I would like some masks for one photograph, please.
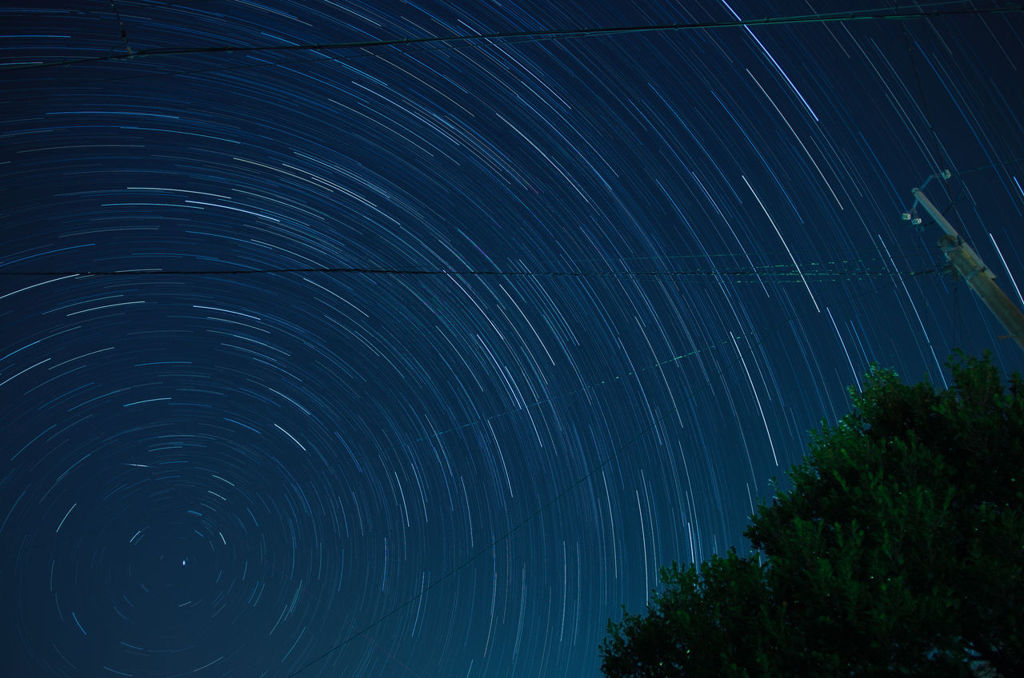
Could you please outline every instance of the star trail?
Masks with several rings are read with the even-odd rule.
[[[810,430],[841,415],[872,362],[945,386],[950,351],[990,352],[1005,371],[1024,367],[1019,348],[963,283],[947,273],[934,223],[902,221],[914,188],[947,169],[925,189],[1018,304],[1024,269],[1024,16],[1018,3],[822,4],[800,0],[497,3],[214,0],[202,3],[106,0],[0,7],[0,192],[0,399],[5,411],[0,459],[0,576],[5,670],[12,676],[425,677],[597,676],[606,621],[644,606],[662,564],[703,560],[736,545],[753,507],[803,454]],[[843,20],[843,13],[891,14],[890,20]]]

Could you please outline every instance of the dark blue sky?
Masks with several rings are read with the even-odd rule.
[[[643,606],[661,564],[702,559],[737,544],[754,502],[803,454],[810,429],[847,411],[848,392],[872,361],[943,386],[951,349],[992,350],[1000,367],[1019,370],[1023,355],[960,282],[943,275],[935,225],[918,232],[900,220],[913,187],[947,166],[953,177],[927,189],[1019,303],[1024,274],[1024,18],[1020,14],[651,33],[603,37],[350,50],[157,56],[48,68],[21,68],[32,63],[166,47],[284,45],[511,31],[710,21],[885,6],[882,2],[562,2],[130,2],[101,1],[0,8],[0,193],[0,401],[5,413],[0,458],[0,585],[4,669],[12,676],[292,676],[478,677],[596,676],[606,620]],[[189,271],[315,270],[213,276]]]

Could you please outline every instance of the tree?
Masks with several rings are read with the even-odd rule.
[[[992,361],[956,355],[949,362],[954,386],[938,393],[928,384],[904,385],[893,371],[871,368],[862,394],[851,391],[853,409],[836,424],[813,433],[808,456],[789,473],[793,488],[759,504],[745,532],[754,554],[742,558],[733,550],[700,566],[662,568],[661,583],[644,615],[625,613],[622,622],[611,622],[601,648],[603,673],[610,678],[659,678],[681,676],[797,676],[801,675],[1024,676],[1024,401],[1024,381],[1015,373],[1005,388]]]

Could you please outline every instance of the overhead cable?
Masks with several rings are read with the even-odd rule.
[[[358,51],[428,45],[455,47],[483,45],[524,40],[532,41],[596,37],[643,33],[825,23],[843,23],[863,21],[911,21],[931,18],[974,15],[994,15],[1024,12],[1024,3],[983,8],[962,5],[949,8],[947,1],[925,5],[903,6],[885,10],[870,9],[746,19],[574,29],[556,29],[413,37],[374,40],[268,45],[220,45],[185,47],[163,47],[122,51],[95,56],[17,64],[0,70],[23,70],[142,59],[155,57],[209,54],[245,54],[265,52],[331,51],[347,50]]]

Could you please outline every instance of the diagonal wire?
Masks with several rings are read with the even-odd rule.
[[[386,47],[399,48],[435,44],[452,47],[481,43],[504,42],[519,40],[545,40],[594,37],[657,32],[821,23],[840,23],[860,21],[908,21],[936,17],[1007,14],[1024,12],[1024,3],[984,8],[966,6],[948,7],[949,2],[939,2],[923,6],[919,5],[898,7],[888,11],[873,9],[749,19],[591,28],[587,29],[558,29],[417,37],[376,40],[276,45],[227,45],[150,48],[98,56],[48,61],[10,66],[0,70],[27,70],[94,63],[123,61],[151,57],[208,54],[232,54],[266,52],[331,51],[340,50],[371,50]]]
[[[704,383],[700,388],[690,392],[678,405],[669,408],[661,415],[653,418],[651,422],[629,439],[615,448],[611,453],[592,468],[578,477],[549,500],[541,505],[487,545],[479,549],[458,565],[424,587],[417,593],[397,605],[390,610],[290,673],[286,678],[294,678],[327,658],[355,640],[365,635],[385,621],[424,597],[428,592],[466,568],[480,557],[490,552],[499,544],[509,539],[543,513],[586,482],[610,463],[634,446],[671,415],[677,414],[682,406],[710,387],[710,383]],[[766,332],[772,337],[797,318],[794,313],[787,316]],[[741,363],[742,357],[737,357],[717,370],[719,376]],[[841,301],[849,303],[869,295],[874,295],[874,291],[851,297],[844,297]],[[753,346],[759,346],[765,343],[764,339],[754,339]],[[718,348],[722,343],[701,350]]]

